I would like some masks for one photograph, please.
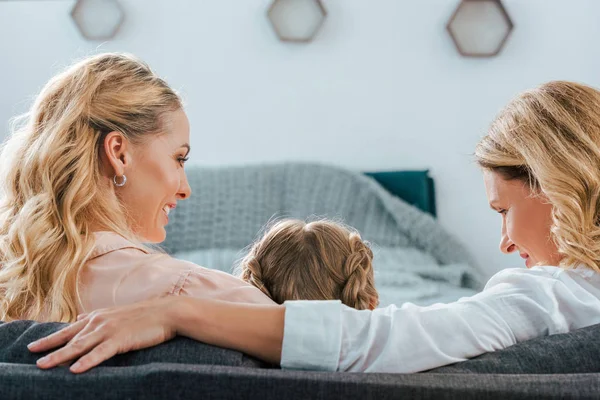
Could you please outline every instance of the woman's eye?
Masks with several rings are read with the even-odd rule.
[[[189,159],[189,157],[179,157],[178,160],[179,163],[183,166]]]
[[[498,209],[498,213],[503,214],[501,215],[505,215],[507,212],[507,210],[505,209],[500,209],[499,211]]]

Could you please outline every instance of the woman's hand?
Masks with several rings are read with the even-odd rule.
[[[47,337],[30,344],[29,349],[33,352],[47,351],[66,344],[64,347],[37,361],[38,367],[46,369],[77,359],[79,360],[69,368],[75,373],[83,372],[118,354],[153,346],[173,338],[177,334],[210,344],[240,351],[275,364],[280,363],[284,329],[285,307],[278,305],[246,304],[179,296],[170,296],[130,305],[95,311],[82,317],[78,321]]]
[[[175,303],[181,298],[175,297],[164,297],[126,306],[95,311],[89,314],[80,316],[76,322],[51,335],[32,343],[28,347],[30,351],[35,352],[47,351],[66,344],[64,347],[38,360],[37,365],[45,370],[73,360],[78,359],[70,368],[71,372],[78,373],[84,372],[117,354],[153,346],[171,339],[175,336],[176,330],[169,311],[176,307]]]

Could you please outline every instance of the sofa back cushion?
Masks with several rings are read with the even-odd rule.
[[[172,340],[157,346],[116,356],[101,365],[108,366],[130,366],[147,364],[157,362],[183,364],[200,364],[229,366],[262,367],[267,366],[259,361],[236,351],[221,348],[197,342],[191,339],[181,337],[177,337]],[[8,323],[0,323],[0,362],[4,363],[25,364],[34,364],[42,355],[29,352],[27,348],[27,344],[57,331],[66,325],[62,323],[39,323],[31,321],[15,321]]]
[[[600,324],[562,334],[558,334],[534,339],[520,343],[500,351],[485,354],[463,362],[434,369],[427,372],[434,373],[478,373],[501,374],[567,374],[600,372]]]

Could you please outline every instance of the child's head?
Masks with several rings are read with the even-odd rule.
[[[287,300],[331,300],[338,299],[348,306],[358,309],[374,309],[378,304],[378,294],[375,288],[372,264],[373,254],[367,243],[363,241],[358,233],[334,222],[323,220],[308,223],[298,220],[283,220],[273,225],[251,248],[247,256],[240,263],[240,274],[242,279],[257,287],[279,304]]]

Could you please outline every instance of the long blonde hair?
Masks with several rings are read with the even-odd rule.
[[[551,239],[555,242],[562,257],[561,266],[571,267],[581,263],[600,272],[600,92],[594,88],[573,82],[553,81],[521,94],[510,102],[491,125],[489,132],[477,146],[475,153],[478,164],[483,168],[498,172],[506,179],[519,179],[528,184],[534,193],[542,193],[553,207],[552,218]]]
[[[299,220],[288,219],[277,222],[251,248],[248,254],[240,263],[239,274],[242,279],[257,287],[276,302],[280,304],[287,300],[331,300],[338,299],[348,306],[358,309],[368,309],[376,307],[378,303],[378,294],[375,288],[372,264],[373,254],[367,243],[363,241],[358,233],[337,223],[325,219],[309,223]]]
[[[133,143],[140,143],[150,134],[158,134],[161,130],[163,113],[181,108],[181,102],[176,93],[145,64],[132,56],[124,54],[102,54],[82,60],[51,79],[42,90],[29,111],[15,127],[0,156],[0,320],[29,319],[73,322],[76,318],[79,299],[77,280],[79,272],[93,248],[94,242],[92,230],[99,227],[119,234],[132,240],[136,240],[128,225],[126,217],[113,191],[106,189],[100,169],[100,156],[105,135],[116,130]]]

